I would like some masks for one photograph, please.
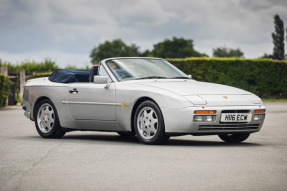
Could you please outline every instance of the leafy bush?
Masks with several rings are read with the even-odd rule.
[[[8,76],[1,74],[0,75],[0,108],[5,106],[6,105],[6,101],[9,94],[9,88],[12,82],[9,80]]]
[[[263,98],[287,98],[287,61],[276,61],[269,59],[251,59],[229,58],[187,58],[185,59],[168,59],[169,63],[170,62],[183,71],[187,74],[192,74],[194,80],[196,80],[217,83],[228,85],[236,87],[252,92],[257,95]]]
[[[85,67],[79,67],[75,65],[68,65],[64,68],[67,69],[71,69],[84,70],[90,70],[91,66],[86,65]]]
[[[27,81],[29,79],[39,78],[43,77],[47,77],[51,75],[53,73],[51,72],[42,72],[40,73],[33,73],[33,75],[28,77]]]
[[[26,73],[39,72],[45,72],[52,71],[59,68],[56,64],[55,61],[49,60],[51,59],[46,59],[42,62],[30,61],[25,61],[20,64],[15,65],[10,63],[11,62],[4,62],[0,60],[0,66],[7,66],[8,68],[9,73],[14,72],[20,71],[21,70],[25,70]]]

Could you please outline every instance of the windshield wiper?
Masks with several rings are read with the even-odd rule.
[[[136,78],[136,80],[145,79],[166,79],[166,77],[156,76],[146,76],[148,77]]]
[[[190,79],[187,77],[178,76],[176,77],[170,78],[173,79]]]

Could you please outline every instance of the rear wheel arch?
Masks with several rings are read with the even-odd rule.
[[[49,101],[53,101],[51,99],[45,96],[41,96],[43,97],[39,97],[34,104],[33,109],[33,115],[34,121],[36,119],[37,111],[38,106],[40,102],[46,99],[51,100]]]
[[[35,116],[35,122],[36,130],[38,131],[39,135],[43,137],[44,138],[60,138],[64,136],[66,132],[61,126],[60,124],[58,115],[57,110],[54,103],[53,103],[51,99],[42,97],[44,98],[36,100],[39,101],[35,106],[35,112],[34,110]]]

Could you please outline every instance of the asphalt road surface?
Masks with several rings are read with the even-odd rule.
[[[136,137],[124,138],[119,136],[115,133],[85,132],[74,132],[66,134],[63,139],[43,139],[37,133],[33,122],[24,117],[21,107],[0,109],[0,190],[25,190],[29,191],[50,190],[56,191],[67,190],[71,191],[90,190],[213,190],[269,190],[287,190],[287,102],[267,102],[267,116],[262,129],[259,133],[252,134],[247,141],[241,144],[230,145],[223,142],[216,136],[209,136],[195,137],[191,136],[173,137],[166,145],[158,146],[149,146],[138,143]]]

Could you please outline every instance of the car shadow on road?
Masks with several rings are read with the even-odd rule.
[[[33,139],[39,141],[39,140],[43,140],[47,141],[48,140],[53,141],[58,140],[65,141],[79,142],[83,142],[81,143],[87,142],[91,143],[100,142],[103,144],[132,145],[145,145],[140,143],[139,142],[136,136],[129,136],[125,137],[117,135],[110,135],[104,134],[106,135],[92,134],[83,134],[81,135],[65,135],[63,138],[59,139],[44,139],[38,136],[21,137],[22,141],[24,139]],[[226,143],[222,141],[200,140],[183,139],[181,138],[174,137],[169,140],[169,141],[162,145],[156,145],[159,146],[163,146],[161,147],[168,146],[202,146],[223,147],[230,147],[228,146],[237,147],[247,147],[262,146],[261,144],[248,142],[248,139],[246,142],[238,143]]]
[[[197,140],[193,140],[175,139],[170,139],[166,144],[166,145],[171,146],[204,146],[223,147],[230,146],[235,147],[258,146],[262,146],[261,144],[255,143],[246,142],[238,143],[228,143],[218,140],[220,141],[215,141]]]
[[[130,143],[134,144],[138,143],[138,139],[134,136],[128,136],[124,137],[119,135],[94,135],[88,134],[90,135],[67,135],[62,138],[63,139],[67,140],[90,141],[104,142],[111,143]]]

